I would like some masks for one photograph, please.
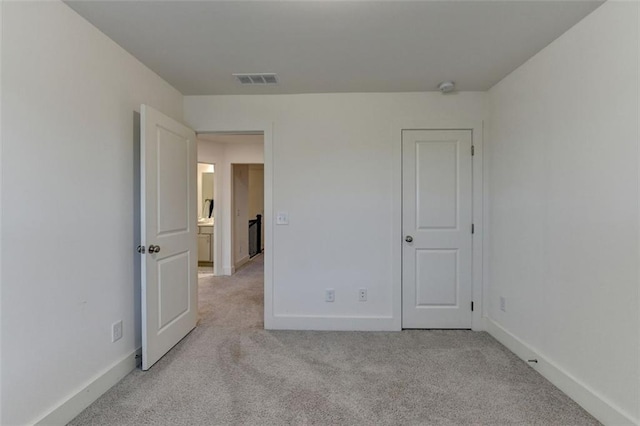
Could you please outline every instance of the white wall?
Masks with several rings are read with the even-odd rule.
[[[264,221],[264,164],[251,164],[249,167],[249,210],[248,217],[251,219],[255,219],[257,215],[261,215]],[[261,226],[261,249],[264,249],[264,226]]]
[[[393,190],[400,165],[394,163],[394,136],[392,130],[399,120],[428,121],[432,123],[453,122],[475,124],[484,118],[486,93],[462,93],[446,96],[439,93],[405,93],[401,94],[336,94],[261,96],[221,96],[185,97],[185,120],[198,131],[226,128],[251,129],[258,123],[273,122],[273,211],[288,211],[290,216],[290,226],[274,226],[273,243],[273,327],[288,328],[396,329],[400,313],[393,310],[394,275],[392,266],[394,249],[401,244],[394,228],[394,211],[400,208]],[[327,286],[336,289],[335,303],[324,303],[324,290]],[[358,302],[357,291],[361,287],[368,288],[368,303]],[[270,249],[268,240],[264,250]]]
[[[250,164],[248,167],[249,191],[248,196],[248,215],[249,219],[255,219],[256,215],[260,214],[260,215],[264,214],[264,166],[261,164]]]
[[[197,166],[197,196],[198,214],[198,218],[208,217],[208,213],[206,211],[203,215],[203,201],[206,199],[211,197],[211,195],[203,197],[203,173],[215,173],[210,171],[215,169],[212,164],[202,163],[199,162]],[[212,193],[215,198],[215,191],[212,187]],[[215,186],[215,175],[214,177],[214,188]]]
[[[215,164],[216,175],[215,184],[215,202],[214,206],[215,226],[215,246],[214,275],[231,275],[234,271],[233,245],[231,240],[232,214],[232,196],[231,192],[232,172],[232,164],[264,163],[264,144],[254,135],[225,135],[220,137],[227,142],[217,142],[210,140],[198,139],[198,161]],[[216,135],[206,135],[206,139],[215,139]]]
[[[232,164],[233,176],[233,197],[232,201],[233,207],[234,236],[233,241],[234,265],[237,269],[243,263],[248,260],[248,247],[249,235],[248,231],[249,207],[249,166],[246,164]]]
[[[2,424],[28,424],[39,419],[115,364],[129,357],[140,346],[139,283],[135,277],[138,255],[134,253],[139,230],[135,224],[134,183],[137,179],[136,164],[138,153],[134,112],[139,110],[140,103],[146,103],[178,119],[182,119],[182,95],[175,90],[61,2],[5,2],[3,12],[2,67],[2,271]],[[124,338],[111,344],[111,324],[121,318],[124,326]]]
[[[638,111],[638,2],[608,2],[490,90],[491,122],[488,175],[490,191],[490,316],[492,321],[525,344],[548,364],[571,377],[588,392],[574,392],[574,399],[587,398],[590,391],[624,415],[640,423],[639,320],[639,278]],[[613,424],[619,420],[601,406],[600,420]],[[506,313],[500,310],[499,299],[506,297]]]

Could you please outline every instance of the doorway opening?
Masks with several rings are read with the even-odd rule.
[[[201,218],[198,224],[199,229],[211,232],[209,241],[206,233],[199,232],[199,249],[201,244],[203,249],[202,257],[199,250],[199,268],[198,280],[202,298],[200,302],[201,307],[210,306],[212,302],[206,300],[207,295],[222,295],[211,286],[226,285],[225,276],[237,276],[237,281],[245,275],[253,284],[243,283],[234,287],[238,291],[234,303],[241,302],[254,303],[259,298],[261,317],[264,317],[264,263],[263,255],[267,241],[265,217],[265,197],[264,132],[207,132],[197,134],[197,155],[199,164],[213,166],[211,206],[206,204],[209,194],[199,193],[203,203],[199,210],[201,216],[206,216],[209,208],[212,213],[211,222],[203,226],[202,222],[210,218]],[[209,262],[203,258],[210,253]],[[238,273],[246,269],[252,272]],[[205,189],[205,179],[201,188]],[[209,177],[203,173],[203,178]]]
[[[207,133],[197,136],[194,130],[150,107],[141,104],[140,121],[140,239],[136,251],[140,255],[142,362],[142,369],[147,370],[192,331],[198,324],[225,325],[224,318],[235,324],[234,318],[241,318],[243,324],[252,328],[268,328],[272,317],[272,250],[266,245],[271,241],[272,179],[272,132],[269,126],[258,127],[260,131]],[[232,279],[218,276],[234,274],[232,229],[233,219],[232,202],[233,164],[262,165],[263,173],[262,208],[266,217],[264,239],[265,254],[256,253],[246,266]],[[202,256],[212,263],[209,286],[203,289],[198,271],[198,237],[204,244]]]
[[[210,271],[213,272],[215,247],[214,242],[215,214],[215,164],[199,162],[197,166],[197,187],[198,237],[198,269],[199,273]]]
[[[263,252],[264,248],[263,242],[264,238],[262,219],[264,215],[264,164],[250,164],[234,163],[232,167],[232,203],[233,207],[232,230],[233,263],[235,272],[253,258]]]

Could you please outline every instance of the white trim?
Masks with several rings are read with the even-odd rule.
[[[635,425],[640,424],[639,419],[633,420],[630,414],[617,407],[610,401],[550,360],[520,339],[489,318],[484,317],[487,332],[525,362],[530,359],[537,359],[537,363],[526,363],[566,394],[602,423],[606,425]]]
[[[396,323],[396,318],[392,317],[342,316],[275,315],[270,324],[270,329],[285,330],[311,330],[334,331],[400,331]]]
[[[402,134],[403,124],[394,124],[392,131],[393,142],[392,151],[392,212],[391,235],[392,253],[391,266],[392,288],[392,316],[394,320],[395,330],[402,330],[402,236]]]
[[[265,240],[263,253],[265,257],[264,262],[264,325],[265,329],[271,329],[273,320],[274,310],[274,298],[273,294],[274,290],[273,280],[274,274],[273,270],[274,246],[273,219],[274,215],[273,208],[274,154],[273,156],[274,144],[273,135],[274,133],[273,122],[268,125],[263,126],[264,136],[264,216],[263,221]]]
[[[65,425],[73,419],[102,395],[136,368],[137,364],[136,356],[140,356],[142,351],[140,347],[96,376],[76,392],[66,398],[66,399],[33,424],[50,426],[55,425]]]
[[[640,137],[637,142],[638,168],[638,187],[638,192],[637,196],[640,201]],[[637,399],[637,416],[639,417],[637,420],[637,424],[640,425],[640,392],[638,392]],[[637,236],[639,242],[640,240],[640,215],[638,215],[638,234]],[[637,261],[638,273],[637,277],[640,277],[640,252]],[[640,135],[640,120],[637,120],[637,134]],[[635,324],[640,324],[640,309],[638,309],[637,314],[637,323]],[[637,96],[637,107],[640,111],[640,96]],[[640,356],[637,360],[637,366],[639,372],[640,370]],[[638,335],[638,341],[640,341],[640,328],[639,326],[637,331]],[[640,55],[637,56],[638,60],[638,69],[640,69]],[[640,290],[640,281],[637,286]],[[640,27],[640,20],[638,20],[638,24]]]
[[[207,162],[214,165],[214,199],[219,201],[217,202],[214,201],[213,214],[214,219],[213,236],[214,251],[212,261],[213,259],[213,275],[216,276],[227,275],[223,266],[223,259],[222,255],[223,249],[222,241],[223,231],[223,225],[224,209],[220,208],[224,186],[226,182],[224,175],[224,168],[219,160],[215,162]],[[196,138],[198,138],[198,134],[196,131]],[[199,158],[197,162],[201,162]]]
[[[483,331],[485,326],[483,319],[483,294],[485,293],[483,277],[483,238],[484,234],[483,207],[483,193],[484,189],[483,170],[483,121],[465,121],[461,120],[451,121],[432,121],[398,120],[393,125],[392,131],[393,139],[393,172],[392,223],[391,232],[393,244],[392,255],[393,301],[393,316],[397,329],[401,329],[402,315],[402,173],[402,131],[410,129],[417,130],[472,130],[472,143],[475,148],[475,154],[473,158],[473,222],[475,226],[475,232],[473,236],[472,273],[472,287],[474,306],[471,328],[475,331]]]
[[[473,245],[472,270],[474,311],[472,314],[472,329],[475,331],[483,331],[485,326],[483,320],[484,294],[488,293],[485,289],[485,281],[483,280],[484,260],[484,237],[485,233],[484,210],[484,173],[483,169],[484,161],[484,122],[478,122],[472,129],[472,143],[474,147],[474,156],[472,157],[473,189],[473,202],[472,209],[473,213],[474,233],[472,241]]]
[[[235,268],[236,270],[240,268],[242,265],[246,264],[249,260],[250,259],[248,255],[246,255],[237,262],[235,264]]]
[[[273,140],[274,124],[269,122],[248,123],[241,121],[235,124],[220,124],[194,129],[197,134],[206,133],[236,133],[240,134],[259,133],[264,134],[264,212],[263,223],[265,235],[264,260],[264,329],[272,329],[273,311],[273,219]],[[216,263],[221,264],[222,260],[222,251],[216,248],[214,267]],[[232,275],[235,271],[234,267],[222,266],[223,275]],[[223,212],[216,212],[217,215]]]
[[[222,274],[222,263],[217,261],[216,255],[222,251],[222,239],[219,235],[219,230],[221,226],[216,227],[214,223],[212,235],[213,241],[213,254],[212,258],[213,266],[213,275],[218,276]],[[222,194],[222,173],[216,174],[215,170],[219,170],[215,162],[206,162],[206,164],[212,164],[214,167],[214,199],[219,198],[217,194]],[[216,206],[214,201],[213,212],[214,222],[216,217],[219,217],[219,207]]]
[[[484,317],[489,315],[490,297],[489,285],[490,281],[489,276],[489,256],[491,255],[490,246],[491,235],[490,224],[490,207],[489,198],[490,190],[489,179],[483,179],[483,195],[482,199],[483,203],[483,221],[480,230],[483,236],[482,241],[482,248],[483,250],[481,263],[482,267],[482,296],[481,301],[483,306],[487,307],[486,312],[482,310],[482,316],[483,326],[485,325],[484,321]],[[490,121],[483,122],[483,140],[484,142],[483,147],[489,152],[490,148],[487,146],[491,144],[490,133]],[[482,155],[484,148],[481,153],[482,162],[478,161],[475,164],[481,164],[484,170],[490,171],[490,155],[486,156]]]
[[[3,149],[2,140],[2,77],[1,79],[2,71],[2,67],[3,23],[3,16],[4,0],[0,0],[0,207],[2,198],[1,194],[2,182],[2,151]],[[2,345],[1,330],[0,333],[0,377],[2,377]],[[0,422],[2,418],[2,414],[3,410],[1,401],[3,400],[2,395],[2,386],[0,386]],[[1,276],[2,264],[1,247],[0,250],[0,278]],[[2,223],[2,208],[0,208],[0,223]],[[0,302],[2,298],[1,295],[2,284],[0,281]],[[0,242],[2,239],[2,230],[0,225]],[[4,329],[1,326],[2,321],[0,315],[0,330]]]
[[[229,216],[230,220],[229,233],[229,261],[232,271],[232,275],[236,271],[239,265],[235,260],[236,254],[235,250],[236,242],[236,221],[235,188],[235,163],[230,163],[227,158],[224,163],[228,163],[229,167],[228,174],[229,184],[224,186],[229,187],[229,208],[225,209]],[[226,264],[224,269],[227,269]]]

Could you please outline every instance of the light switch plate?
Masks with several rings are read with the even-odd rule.
[[[289,216],[287,212],[278,212],[276,216],[276,225],[288,225],[289,223]]]

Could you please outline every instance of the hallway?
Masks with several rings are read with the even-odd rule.
[[[214,277],[201,270],[199,287],[200,319],[198,327],[146,373],[137,369],[100,398],[73,421],[71,425],[227,425],[334,424],[389,425],[412,424],[509,424],[586,425],[599,423],[570,399],[487,334],[464,331],[339,332],[263,331],[263,256],[258,256],[231,277]]]

